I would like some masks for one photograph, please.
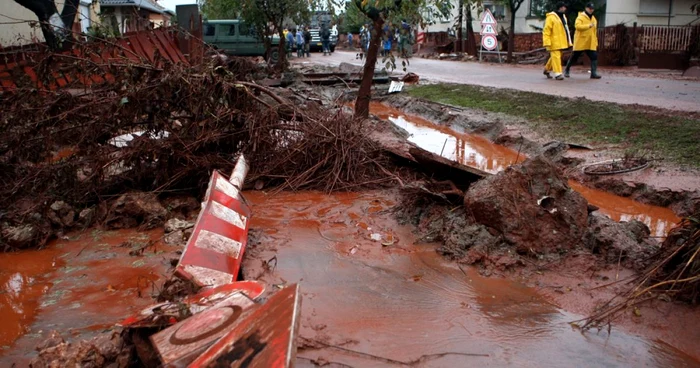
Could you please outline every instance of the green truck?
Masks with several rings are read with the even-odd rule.
[[[208,44],[222,51],[228,55],[241,56],[263,56],[269,62],[273,63],[277,62],[279,55],[278,49],[279,43],[279,37],[274,35],[271,39],[271,46],[269,54],[265,48],[262,38],[253,27],[248,25],[242,20],[235,19],[233,20],[207,20],[203,22],[203,40]]]

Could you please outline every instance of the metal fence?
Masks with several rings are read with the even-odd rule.
[[[641,34],[640,51],[645,52],[688,52],[693,38],[693,26],[667,26],[643,25]]]

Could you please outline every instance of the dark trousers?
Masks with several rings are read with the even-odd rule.
[[[567,69],[576,64],[576,63],[582,54],[584,53],[588,56],[591,61],[597,61],[598,59],[597,51],[593,50],[582,50],[580,51],[574,51],[568,63],[567,64]]]

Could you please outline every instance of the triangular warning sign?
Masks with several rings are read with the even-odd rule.
[[[494,25],[490,24],[483,24],[482,27],[480,34],[483,35],[497,35],[496,28],[495,30]]]
[[[481,23],[482,25],[486,24],[490,24],[494,25],[497,24],[497,23],[493,15],[489,9],[486,9],[482,18]]]

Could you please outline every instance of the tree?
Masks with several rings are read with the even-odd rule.
[[[412,25],[419,25],[424,26],[428,23],[424,17],[429,18],[448,15],[452,7],[449,0],[354,0],[346,5],[350,7],[354,6],[371,21],[370,45],[365,59],[362,80],[355,103],[355,117],[366,119],[369,115],[369,108],[371,97],[371,88],[375,70],[380,42],[385,34],[385,23],[388,27],[394,24],[399,24],[404,21]],[[386,63],[387,67],[394,67],[394,58],[390,57]]]
[[[203,12],[209,19],[235,19],[239,17],[249,25],[255,28],[265,44],[268,54],[271,55],[271,38],[276,32],[280,39],[278,51],[279,56],[276,66],[279,71],[285,70],[287,64],[284,32],[284,21],[290,19],[298,25],[308,20],[310,10],[308,1],[304,0],[200,0]]]
[[[508,38],[508,47],[507,60],[509,63],[513,61],[513,51],[515,47],[515,27],[516,13],[520,8],[524,1],[525,0],[505,0],[504,2],[506,6],[508,6],[510,13],[510,28]]]
[[[691,6],[691,11],[696,12],[697,15],[700,16],[700,2],[697,2]]]
[[[47,44],[50,48],[55,50],[63,48],[68,44],[66,41],[70,40],[72,36],[71,30],[76,16],[79,3],[79,0],[66,0],[62,12],[59,14],[54,0],[14,0],[19,4],[33,12],[38,18],[42,32]]]
[[[473,36],[474,32],[472,24],[473,22],[472,10],[479,10],[483,8],[482,0],[459,0],[459,7],[460,10],[455,23],[454,28],[456,28],[459,47],[458,47],[457,51],[466,52],[470,55],[476,55],[476,40]],[[463,49],[464,41],[463,29],[466,29],[466,34],[467,41],[466,50]],[[466,17],[466,28],[463,25],[463,21]]]

